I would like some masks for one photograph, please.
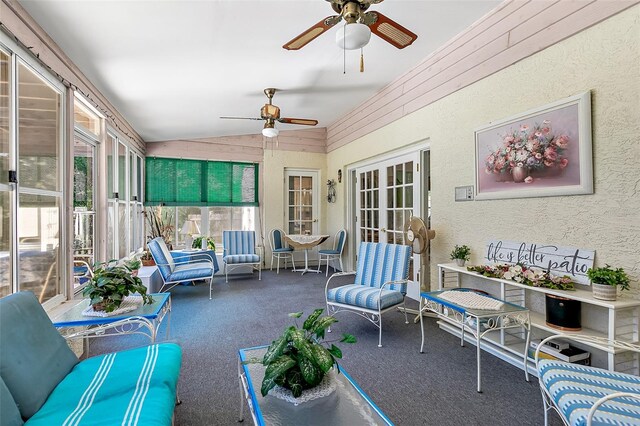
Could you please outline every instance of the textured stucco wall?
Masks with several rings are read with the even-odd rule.
[[[333,171],[372,156],[406,146],[419,140],[428,139],[431,148],[432,186],[432,225],[438,234],[432,245],[432,265],[448,261],[448,254],[454,244],[467,244],[473,249],[471,262],[481,262],[485,242],[492,237],[596,249],[597,266],[608,263],[625,269],[631,275],[634,298],[640,295],[640,24],[640,6],[636,6],[545,50],[328,154],[327,169]],[[582,92],[591,89],[595,193],[591,195],[465,202],[454,203],[454,187],[474,184],[474,128]],[[344,225],[346,213],[345,183],[338,186],[338,203],[332,206],[326,229],[332,233]]]

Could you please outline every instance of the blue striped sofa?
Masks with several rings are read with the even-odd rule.
[[[401,305],[404,306],[404,300],[407,290],[411,250],[409,246],[392,244],[364,242],[360,244],[356,271],[336,273],[331,276],[325,285],[325,294],[328,313],[333,314],[344,311],[356,313],[373,323],[379,330],[379,340],[378,347],[382,347],[381,341],[382,331],[382,314]],[[354,283],[333,288],[329,287],[331,280],[337,277],[355,274]],[[408,323],[405,310],[405,322]]]
[[[640,426],[640,376],[616,372],[593,367],[540,358],[538,347],[535,357],[539,381],[542,393],[545,425],[548,425],[548,412],[554,408],[566,425],[575,426],[608,425],[625,426]],[[554,339],[572,340],[584,343],[594,343],[604,346],[632,351],[640,354],[640,346],[624,342],[611,341],[598,337],[579,335],[554,335],[542,341],[541,346]]]
[[[259,280],[261,280],[261,255],[257,254],[254,231],[223,231],[223,258],[225,279],[228,283],[228,274],[229,270],[234,268],[248,265],[259,271]]]
[[[178,345],[171,343],[155,344],[145,347],[102,355],[79,361],[64,339],[55,328],[33,293],[29,292],[20,292],[0,299],[0,424],[6,426],[93,425],[171,425],[175,406],[177,381],[180,371],[182,352]]]

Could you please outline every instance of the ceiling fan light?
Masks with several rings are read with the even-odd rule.
[[[339,28],[336,34],[336,44],[341,48],[348,50],[354,50],[359,49],[368,44],[371,36],[371,30],[367,25],[360,23],[345,24],[344,28]]]
[[[262,133],[265,137],[272,138],[277,137],[279,133],[279,131],[277,128],[273,127],[266,127],[262,129]]]

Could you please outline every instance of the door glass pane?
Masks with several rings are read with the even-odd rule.
[[[18,243],[19,255],[19,280],[20,290],[28,290],[33,292],[42,303],[61,293],[59,260],[59,236],[60,198],[51,196],[19,194],[18,229],[19,239]]]
[[[127,200],[126,187],[127,174],[126,165],[126,148],[122,143],[118,143],[118,195],[119,199],[123,200]]]
[[[9,94],[10,84],[10,57],[0,50],[0,183],[6,183],[8,180],[8,171],[10,168],[9,157],[10,147],[9,143],[10,127],[9,115],[10,105],[10,98]],[[0,293],[0,296],[4,294]]]
[[[306,190],[312,190],[312,178],[310,177],[302,177],[301,182],[302,180],[302,185],[301,189]]]
[[[108,202],[107,231],[107,260],[111,260],[117,257],[114,249],[115,227],[115,218],[116,204],[113,200]]]
[[[390,187],[394,185],[394,169],[391,165],[390,167],[387,167],[387,186]]]
[[[56,191],[60,190],[59,168],[60,126],[60,94],[23,64],[18,66],[18,99],[19,179],[21,187],[42,189]]]
[[[405,184],[409,184],[413,183],[413,162],[409,162],[405,163]]]
[[[403,165],[401,164],[397,164],[395,170],[396,180],[396,184],[399,185],[403,183]]]
[[[113,198],[114,188],[114,147],[116,142],[114,137],[112,135],[108,135],[106,139],[105,150],[106,155],[107,179],[107,198]]]
[[[10,193],[5,191],[0,191],[0,297],[10,294],[12,290],[10,248],[10,219],[9,212]]]

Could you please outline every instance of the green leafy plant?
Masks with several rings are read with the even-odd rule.
[[[83,296],[91,298],[90,304],[97,310],[103,310],[107,312],[111,312],[118,308],[122,303],[125,297],[137,292],[142,296],[143,304],[153,303],[152,297],[146,293],[147,289],[142,283],[141,279],[132,275],[131,270],[126,266],[118,266],[114,260],[109,262],[99,263],[94,266],[93,276],[83,290]]]
[[[622,268],[613,269],[607,264],[603,267],[591,268],[587,271],[587,275],[592,282],[598,284],[614,286],[618,286],[623,290],[629,290],[629,285],[630,283],[629,278]]]
[[[147,222],[148,236],[148,241],[158,237],[162,237],[166,244],[170,247],[174,230],[173,221],[173,215],[171,211],[167,209],[163,210],[161,206],[153,208],[147,208],[144,214]]]
[[[452,251],[450,255],[451,260],[460,259],[465,261],[469,261],[471,249],[468,246],[464,245],[460,246],[456,245]]]
[[[332,316],[321,316],[325,309],[316,309],[304,322],[301,330],[297,325],[288,327],[282,335],[269,346],[262,360],[255,358],[244,362],[247,363],[262,363],[266,368],[261,388],[261,396],[266,396],[271,389],[276,385],[289,389],[294,397],[300,397],[303,390],[312,388],[318,385],[326,374],[334,365],[338,366],[336,359],[342,358],[342,351],[331,341],[324,341],[325,331],[329,326],[338,320]],[[344,334],[339,342],[348,343],[356,343],[356,338],[349,334]],[[289,316],[297,319],[301,317],[303,312],[289,313]]]
[[[204,237],[200,236],[193,239],[192,248],[200,249],[202,246],[202,242],[203,238],[206,238],[207,244],[207,249],[215,251],[216,248],[215,243],[213,238],[209,237]]]
[[[138,270],[139,270],[142,265],[142,263],[138,258],[134,257],[124,261],[124,266],[132,272]]]

